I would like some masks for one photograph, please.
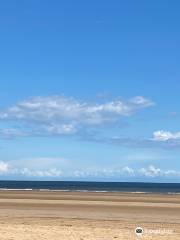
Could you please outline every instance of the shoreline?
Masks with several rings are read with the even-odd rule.
[[[94,190],[70,190],[52,189],[37,189],[27,188],[20,189],[22,188],[17,189],[9,188],[0,188],[0,193],[1,191],[10,192],[44,192],[51,192],[74,193],[97,193],[104,194],[102,193],[119,194],[135,194],[158,195],[180,195],[180,192],[154,192],[146,191],[148,192],[142,191],[116,191]]]

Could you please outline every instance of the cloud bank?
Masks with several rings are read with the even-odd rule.
[[[171,140],[180,140],[180,132],[177,132],[173,133],[169,131],[160,130],[155,132],[154,132],[153,136],[153,140],[161,142],[165,142]]]
[[[156,105],[153,101],[142,96],[137,96],[125,101],[117,99],[101,103],[97,102],[89,102],[81,101],[71,97],[59,96],[49,96],[45,97],[41,96],[36,97],[33,97],[20,102],[6,109],[0,111],[0,121],[5,122],[12,123],[12,126],[4,128],[0,128],[0,138],[4,138],[8,139],[18,137],[39,136],[43,137],[52,136],[77,136],[83,140],[94,141],[104,143],[114,144],[118,146],[140,148],[158,148],[169,149],[180,148],[180,132],[173,133],[169,131],[162,130],[154,131],[152,134],[152,138],[143,138],[137,137],[135,138],[118,136],[114,137],[99,137],[94,134],[89,134],[89,128],[92,132],[98,130],[102,127],[113,127],[115,124],[120,122],[122,118],[129,117],[141,110]]]
[[[131,137],[125,137],[121,136],[107,137],[89,136],[89,140],[94,141],[101,143],[113,144],[114,145],[121,147],[125,147],[130,148],[128,147],[135,148],[157,148],[169,150],[178,149],[180,149],[180,132],[172,133],[168,131],[159,130],[152,133],[153,136],[148,138],[138,137],[133,138]]]
[[[62,166],[52,168],[46,165],[46,162],[44,167],[38,166],[31,163],[31,167],[25,164],[22,164],[22,160],[19,161],[19,167],[17,164],[18,161],[13,162],[13,161],[6,162],[4,161],[0,161],[0,177],[7,176],[10,178],[13,177],[32,179],[41,179],[45,178],[51,179],[62,180],[67,178],[70,179],[99,179],[104,179],[109,178],[119,180],[124,177],[133,179],[140,178],[145,178],[150,179],[162,177],[165,179],[175,178],[178,179],[180,178],[180,171],[175,170],[171,169],[166,170],[153,166],[155,165],[150,165],[146,167],[137,168],[133,168],[128,166],[112,168],[88,168],[83,170],[78,168],[76,169],[66,168],[66,169]],[[50,159],[42,158],[40,162],[42,166],[43,161],[50,161]],[[32,162],[37,161],[37,159],[32,160]],[[23,162],[25,163],[28,161],[26,160]],[[52,157],[52,161],[54,161],[53,159]],[[57,161],[57,159],[54,160]]]
[[[40,96],[38,97],[34,97],[20,102],[13,106],[8,108],[3,111],[0,111],[0,120],[4,121],[8,120],[9,121],[15,122],[21,126],[18,129],[14,128],[0,129],[0,135],[2,136],[9,137],[35,135],[71,135],[79,132],[82,128],[95,127],[106,124],[106,125],[114,123],[119,121],[123,117],[128,117],[134,114],[138,111],[142,109],[147,108],[154,105],[152,101],[141,96],[137,96],[126,101],[119,100],[115,100],[102,103],[99,103],[80,101],[73,98],[62,96],[52,96],[44,97]]]

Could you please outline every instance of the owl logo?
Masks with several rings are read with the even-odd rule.
[[[135,234],[138,236],[142,236],[143,234],[143,229],[141,227],[137,227],[135,230]]]

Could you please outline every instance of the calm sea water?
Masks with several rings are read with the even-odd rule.
[[[66,181],[0,181],[0,190],[5,190],[9,189],[16,190],[16,189],[23,190],[30,190],[28,191],[35,190],[39,190],[44,191],[42,190],[57,191],[83,191],[106,192],[126,192],[149,193],[159,193],[180,194],[180,183],[141,183],[119,182],[86,182]]]

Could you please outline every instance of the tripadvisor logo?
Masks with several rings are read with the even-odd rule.
[[[135,230],[135,234],[138,236],[142,236],[143,234],[143,229],[141,227],[137,227]]]

